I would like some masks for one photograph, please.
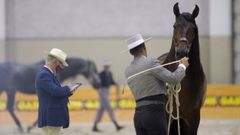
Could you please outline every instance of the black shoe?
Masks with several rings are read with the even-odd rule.
[[[116,129],[118,131],[122,130],[123,129],[125,128],[122,126],[117,126]]]
[[[103,132],[97,128],[98,127],[93,127],[92,130],[94,132]]]

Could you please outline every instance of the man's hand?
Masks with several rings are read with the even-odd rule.
[[[66,85],[66,87],[67,85],[69,89],[71,89],[72,83],[71,81],[68,81]]]
[[[181,64],[185,65],[186,69],[189,65],[188,60],[190,58],[184,57],[180,60],[180,64]]]

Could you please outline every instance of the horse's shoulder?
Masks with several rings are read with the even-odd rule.
[[[165,53],[163,54],[159,57],[158,58],[160,62],[160,64],[163,64],[167,57],[169,53]]]

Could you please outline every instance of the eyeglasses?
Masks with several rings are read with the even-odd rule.
[[[61,61],[59,61],[60,65],[60,68],[63,69],[65,67]]]

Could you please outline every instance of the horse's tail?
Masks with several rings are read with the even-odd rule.
[[[1,63],[0,66],[0,95],[1,93],[1,92],[7,89],[7,85],[9,84],[9,76],[10,76],[9,72],[10,68],[10,64],[8,63]]]

